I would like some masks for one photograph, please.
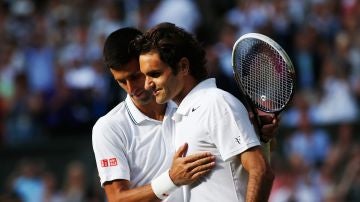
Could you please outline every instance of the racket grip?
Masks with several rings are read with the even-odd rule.
[[[264,155],[265,157],[268,161],[270,163],[271,156],[270,155],[270,141],[272,140],[267,141],[263,140],[263,139],[261,135],[260,127],[262,126],[262,121],[258,114],[255,114],[256,121],[255,124],[255,130],[259,137]],[[254,114],[255,113],[257,112],[253,110]]]
[[[266,142],[265,144],[265,142],[261,142],[262,149],[266,158],[267,158],[268,162],[270,163],[271,156],[269,155],[271,155],[270,152],[271,152],[270,149],[270,141]]]

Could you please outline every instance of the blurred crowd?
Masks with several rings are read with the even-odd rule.
[[[98,183],[97,174],[88,172],[83,162],[77,160],[69,161],[68,164],[64,166],[64,170],[59,178],[57,174],[49,168],[47,164],[43,159],[35,158],[22,158],[17,163],[13,170],[5,180],[3,193],[0,194],[0,201],[3,202],[100,202],[104,201],[105,196]]]
[[[284,48],[291,58],[297,73],[296,93],[289,108],[282,113],[282,123],[272,161],[276,176],[270,201],[360,201],[360,123],[360,0],[355,0],[152,0],[0,0],[0,147],[19,147],[56,136],[77,135],[90,138],[92,125],[94,121],[123,99],[125,94],[112,79],[102,63],[102,49],[105,38],[113,31],[123,26],[133,26],[144,31],[162,21],[172,22],[195,34],[206,48],[209,74],[217,78],[218,86],[238,96],[237,88],[232,77],[231,54],[234,42],[244,33],[257,32],[267,35],[276,41]],[[15,171],[6,190],[12,190],[27,201],[25,192],[35,194],[22,181],[25,175]],[[55,181],[51,172],[43,170],[42,175],[32,175],[31,179],[36,179],[43,191]],[[42,201],[85,201],[84,197],[72,200],[59,197]],[[23,172],[29,172],[30,168],[23,168]],[[19,165],[27,164],[19,161]]]

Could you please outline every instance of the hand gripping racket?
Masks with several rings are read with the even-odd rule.
[[[270,38],[264,35],[256,33],[249,33],[240,37],[234,44],[232,54],[232,63],[234,76],[239,88],[241,95],[241,100],[248,110],[253,112],[256,119],[255,128],[259,136],[261,121],[257,114],[256,109],[269,113],[279,114],[287,106],[293,95],[295,86],[295,71],[292,63],[286,52],[274,41]],[[262,146],[269,161],[270,159],[270,143],[267,143]]]

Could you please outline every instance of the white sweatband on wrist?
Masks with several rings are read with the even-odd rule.
[[[178,188],[173,182],[170,177],[169,174],[169,170],[167,170],[167,171],[163,173],[158,177],[151,181],[151,185],[152,189],[156,196],[160,199],[164,199],[172,192],[176,189]]]

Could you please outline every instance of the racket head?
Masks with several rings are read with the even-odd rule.
[[[244,94],[254,107],[268,113],[279,113],[284,110],[290,101],[294,93],[296,76],[294,67],[289,57],[282,47],[269,37],[258,33],[249,33],[240,37],[234,44],[232,54],[232,66],[235,79],[242,94]]]

